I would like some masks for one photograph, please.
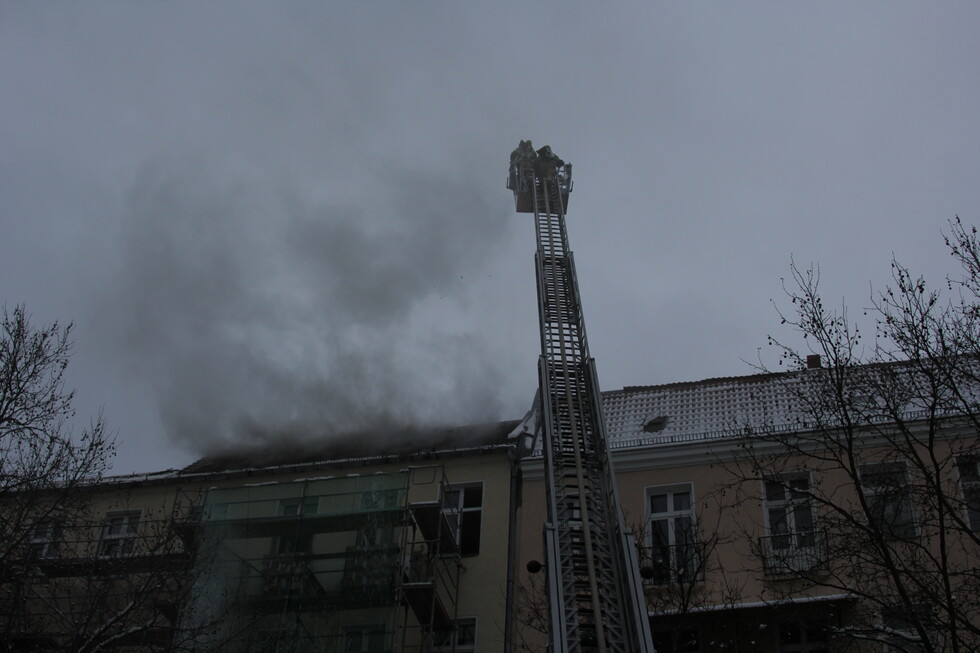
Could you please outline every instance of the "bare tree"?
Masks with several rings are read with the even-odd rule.
[[[14,493],[21,499],[31,493],[44,492],[47,497],[53,489],[64,495],[71,494],[74,487],[102,478],[114,453],[114,443],[100,415],[90,427],[79,434],[73,434],[69,423],[75,414],[73,407],[74,391],[65,390],[63,377],[72,352],[71,325],[63,327],[56,322],[40,328],[33,327],[24,305],[19,305],[10,312],[4,307],[0,332],[0,499]],[[0,558],[12,547],[8,537],[0,551]],[[4,520],[12,519],[5,513]]]
[[[87,517],[81,490],[103,478],[114,452],[114,442],[101,416],[79,434],[72,431],[74,392],[65,389],[64,374],[72,353],[71,324],[63,327],[56,322],[40,327],[34,327],[24,306],[18,305],[10,312],[4,307],[0,324],[0,572],[0,599],[5,617],[1,631],[8,641],[14,631],[22,627],[25,582],[37,572],[28,562],[31,558],[55,554],[63,533]]]
[[[548,601],[546,576],[538,567],[516,583],[516,589],[514,611],[514,631],[515,637],[514,646],[517,651],[539,651],[546,646],[549,634],[550,615]]]
[[[72,352],[71,325],[63,327],[56,322],[39,328],[33,326],[24,306],[20,305],[9,311],[4,307],[0,329],[0,501],[4,507],[0,514],[0,563],[21,552],[37,528],[47,527],[56,513],[59,518],[66,518],[79,488],[102,478],[114,453],[114,440],[107,430],[101,415],[88,428],[78,434],[73,432],[70,423],[75,414],[72,406],[74,392],[65,389],[63,376]]]
[[[741,601],[744,582],[740,575],[729,573],[718,558],[718,550],[731,544],[734,534],[726,533],[721,523],[722,512],[718,509],[716,493],[705,495],[703,508],[695,508],[695,518],[688,522],[677,520],[666,522],[653,519],[630,525],[637,536],[638,556],[648,614],[652,620],[655,644],[658,651],[686,650],[697,637],[696,621],[708,611],[723,606],[731,607]],[[673,542],[668,531],[673,531]],[[725,644],[733,647],[735,641]]]
[[[744,455],[729,467],[737,480],[741,505],[766,505],[757,525],[769,534],[756,542],[756,552],[764,560],[772,591],[788,596],[818,588],[854,597],[854,609],[837,631],[838,637],[883,642],[896,651],[971,651],[980,649],[980,481],[977,474],[980,384],[980,254],[976,230],[955,219],[945,240],[961,272],[946,280],[946,293],[933,289],[896,260],[892,264],[892,283],[874,295],[864,314],[873,325],[874,337],[868,341],[845,309],[828,310],[819,292],[819,270],[791,267],[792,278],[783,286],[794,310],[779,316],[805,343],[802,348],[769,338],[789,372],[779,375],[788,405],[773,407],[773,423],[746,436],[741,444]]]

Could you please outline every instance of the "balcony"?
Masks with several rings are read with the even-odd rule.
[[[701,553],[701,548],[697,542],[686,542],[681,544],[667,545],[659,545],[641,548],[640,567],[652,569],[652,575],[647,579],[647,583],[657,585],[677,584],[698,582],[704,580],[704,572]]]
[[[760,550],[763,560],[766,576],[780,576],[795,575],[824,568],[826,560],[823,531],[802,531],[777,534],[760,538]]]
[[[458,591],[458,578],[459,568],[453,560],[438,555],[434,555],[426,542],[411,544],[406,551],[401,592],[404,601],[414,612],[419,623],[437,632],[448,632],[451,628],[451,609],[455,602]]]
[[[100,533],[101,525],[87,523],[66,527],[55,536],[45,539],[34,538],[25,547],[22,557],[8,559],[8,571],[12,574],[16,567],[22,574],[27,568],[48,577],[96,576],[107,574],[138,573],[187,570],[192,562],[191,555],[175,531],[171,520],[145,520],[138,526],[139,530],[123,535],[110,537]]]

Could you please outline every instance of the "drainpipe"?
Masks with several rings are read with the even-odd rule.
[[[520,502],[521,479],[519,465],[519,454],[516,447],[511,447],[508,452],[508,457],[511,469],[509,508],[508,543],[507,564],[506,595],[506,609],[504,631],[504,646],[503,653],[511,653],[512,648],[514,609],[514,592],[517,557],[517,512]]]

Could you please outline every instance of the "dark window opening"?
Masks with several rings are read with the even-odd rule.
[[[448,520],[455,530],[460,550],[460,554],[464,556],[471,556],[479,554],[482,525],[482,502],[483,488],[482,484],[463,486],[453,486],[445,491],[444,498],[444,508]]]

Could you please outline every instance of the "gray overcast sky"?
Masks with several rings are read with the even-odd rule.
[[[76,354],[69,369],[82,424],[101,407],[120,437],[117,473],[168,468],[227,445],[367,431],[378,438],[407,423],[469,423],[521,417],[534,395],[538,346],[530,218],[517,215],[504,184],[509,151],[524,137],[548,145],[575,167],[568,221],[593,353],[604,389],[751,373],[746,363],[779,327],[771,305],[791,260],[821,263],[826,296],[865,306],[871,284],[886,283],[891,255],[940,282],[949,264],[939,231],[953,215],[980,222],[980,83],[980,5],[973,3],[595,3],[100,3],[1,3],[0,18],[0,302],[27,304],[36,321],[75,320]]]

